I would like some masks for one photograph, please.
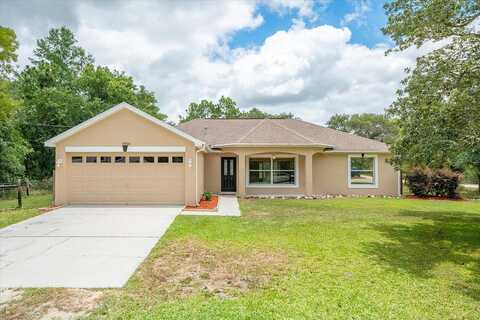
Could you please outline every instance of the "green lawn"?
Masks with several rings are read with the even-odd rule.
[[[37,209],[43,207],[47,207],[51,204],[52,200],[52,195],[49,193],[38,193],[32,195],[28,197],[24,196],[23,201],[23,209],[17,209],[17,199],[4,200],[0,200],[0,228],[2,228],[29,218],[42,213]]]
[[[373,199],[333,199],[329,200],[241,200],[243,217],[239,218],[199,217],[179,216],[125,288],[106,292],[107,299],[90,317],[94,319],[383,319],[480,319],[480,201],[459,202],[423,200]]]

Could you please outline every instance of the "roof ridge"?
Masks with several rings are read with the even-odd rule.
[[[245,139],[252,133],[263,123],[268,119],[265,118],[260,121],[253,127],[243,136],[236,142],[239,143],[243,141]]]
[[[295,130],[287,127],[276,122],[277,121],[273,121],[271,122],[278,126],[297,135],[298,136],[310,142],[311,143],[316,143],[316,142],[309,138],[299,133]]]

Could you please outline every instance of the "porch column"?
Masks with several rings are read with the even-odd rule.
[[[246,181],[245,177],[246,171],[246,154],[243,152],[239,152],[238,155],[238,193],[240,197],[244,197],[246,194]]]
[[[313,194],[313,154],[311,153],[306,153],[305,156],[305,192],[307,196],[312,196]]]

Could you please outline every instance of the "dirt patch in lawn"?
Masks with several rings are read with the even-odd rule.
[[[32,289],[23,291],[20,299],[14,299],[0,306],[4,315],[2,319],[8,320],[19,319],[40,319],[44,320],[57,319],[76,319],[87,314],[97,307],[101,300],[104,294],[100,291],[80,289]]]
[[[139,273],[144,289],[156,291],[162,291],[170,296],[187,296],[198,293],[213,295],[226,299],[231,298],[240,293],[265,286],[272,278],[285,272],[288,264],[286,253],[274,252],[264,249],[253,249],[248,252],[240,253],[224,248],[212,248],[192,240],[172,242],[166,245],[150,264]]]

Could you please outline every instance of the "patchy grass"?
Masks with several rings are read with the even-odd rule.
[[[18,210],[17,205],[17,199],[0,200],[0,229],[7,226],[35,216],[41,213],[38,208],[44,207],[48,207],[52,201],[52,197],[51,193],[37,193],[27,197],[23,197],[23,208]]]
[[[265,286],[277,274],[285,271],[287,263],[287,257],[277,252],[271,252],[264,250],[254,250],[247,252],[231,251],[223,247],[210,247],[194,240],[170,241],[166,246],[161,247],[157,254],[139,271],[137,287],[146,288],[152,292],[162,292],[171,298],[175,298],[179,296],[188,296],[199,293],[225,299],[233,297],[239,293]]]
[[[104,293],[101,291],[78,289],[27,289],[23,290],[19,289],[17,294],[20,296],[4,304],[0,304],[0,309],[2,313],[2,319],[8,320],[21,319],[72,319],[80,317],[91,311],[98,306],[98,304]]]
[[[90,319],[476,319],[480,318],[480,202],[462,202],[385,199],[344,199],[325,200],[241,200],[242,217],[195,217],[179,216],[125,288],[109,292],[103,304],[91,315]]]

